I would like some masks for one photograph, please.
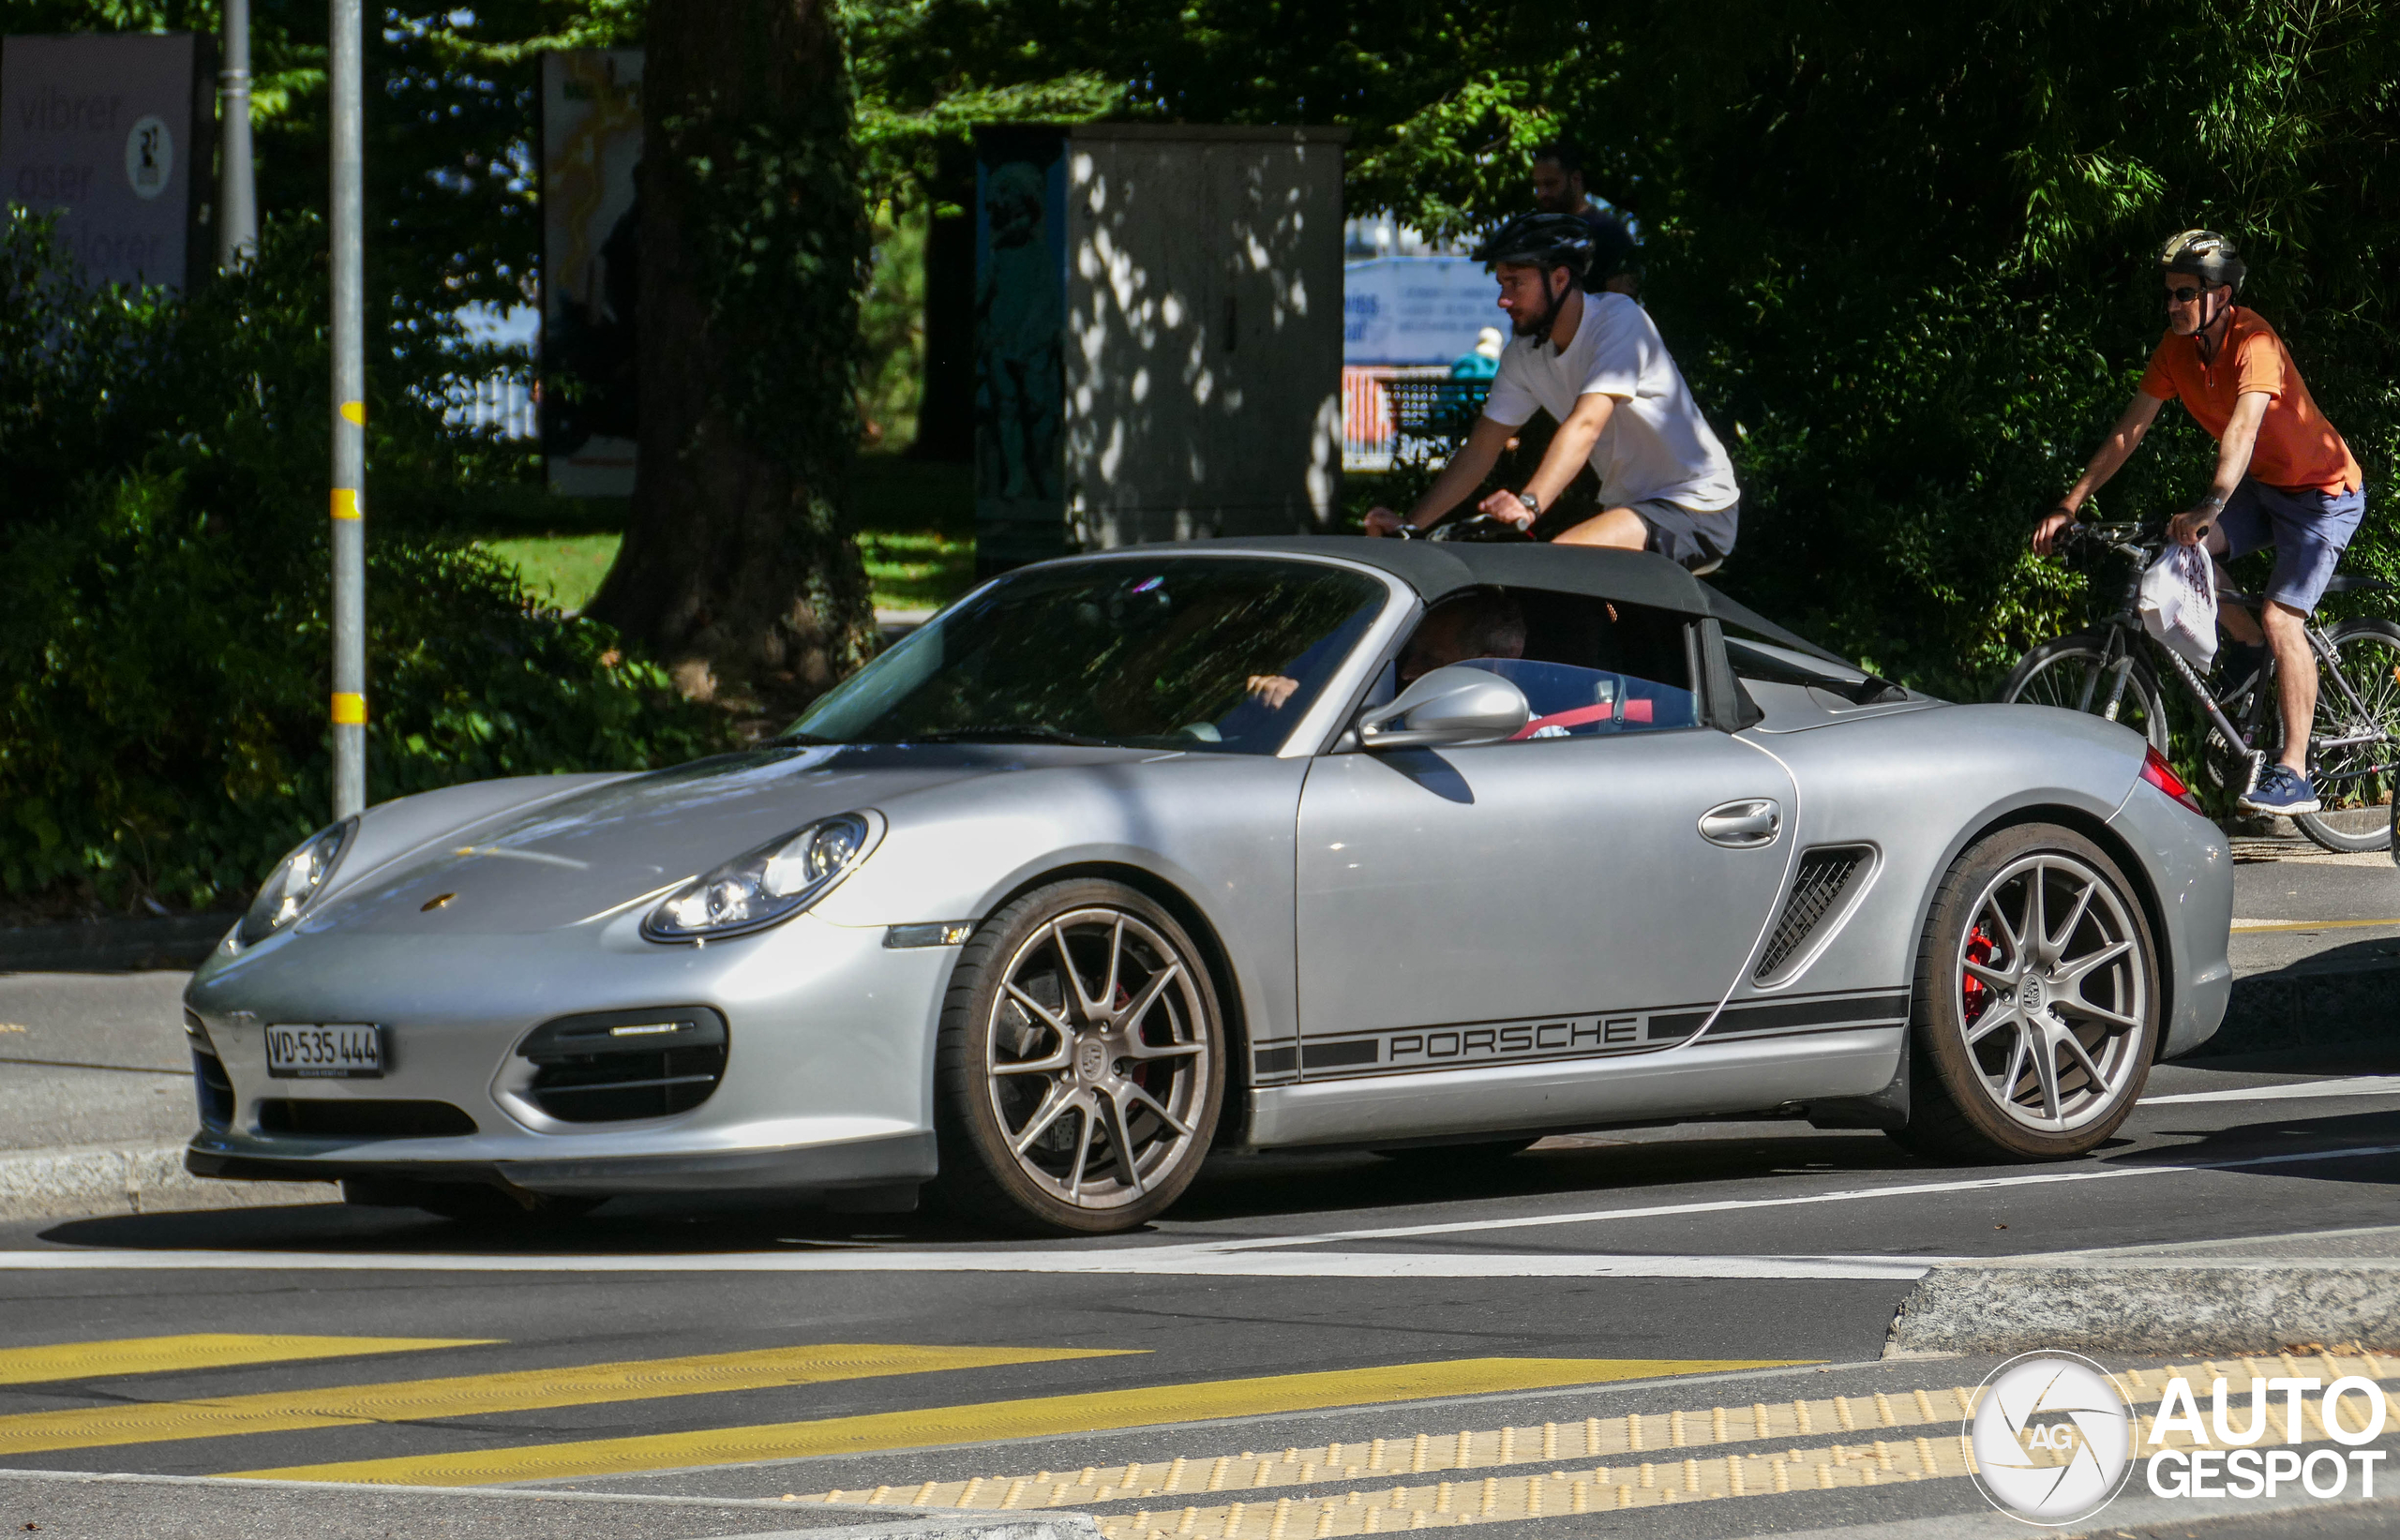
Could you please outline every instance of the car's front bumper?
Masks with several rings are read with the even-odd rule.
[[[562,1197],[668,1192],[831,1192],[924,1181],[935,1174],[931,1099],[933,1039],[955,948],[887,948],[883,927],[838,927],[807,915],[758,934],[700,948],[644,942],[631,916],[548,932],[442,938],[352,933],[281,936],[248,955],[211,960],[185,995],[232,1091],[189,1144],[186,1165],[197,1174],[232,1179],[322,1180],[352,1177],[492,1184]],[[678,1114],[606,1122],[566,1122],[546,1116],[527,1089],[532,1068],[516,1050],[541,1024],[577,1013],[709,1006],[725,1016],[728,1039],[722,1076],[705,1101]],[[310,1080],[271,1078],[264,1054],[267,1025],[370,1022],[384,1028],[388,1062],[380,1079]],[[402,1136],[278,1132],[269,1103],[308,1103],[311,1124],[356,1112],[358,1102],[437,1104],[464,1114],[473,1131]]]
[[[232,1180],[305,1181],[360,1177],[502,1186],[549,1196],[592,1196],[694,1192],[819,1194],[922,1183],[936,1174],[935,1139],[928,1131],[821,1145],[576,1159],[447,1160],[394,1155],[388,1159],[363,1158],[358,1148],[310,1156],[254,1153],[259,1144],[204,1132],[194,1139],[185,1154],[186,1168],[196,1175]]]

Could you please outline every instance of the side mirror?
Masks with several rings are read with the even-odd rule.
[[[1368,750],[1461,745],[1503,741],[1523,729],[1532,714],[1524,694],[1511,681],[1486,670],[1465,665],[1448,665],[1421,676],[1390,703],[1361,715],[1357,725],[1361,745]]]

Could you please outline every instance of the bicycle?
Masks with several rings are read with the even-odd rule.
[[[2168,704],[2150,658],[2164,659],[2207,728],[2200,762],[2210,783],[2237,796],[2249,792],[2268,755],[2282,749],[2272,652],[2265,653],[2259,669],[2214,693],[2184,658],[2147,635],[2137,607],[2141,578],[2166,543],[2165,531],[2131,524],[2089,524],[2062,530],[2056,550],[2087,549],[2128,558],[2129,570],[2117,610],[2086,629],[2040,644],[2020,660],[1997,697],[2100,714],[2139,731],[2163,756],[2173,745]],[[2400,765],[2400,624],[2357,618],[2322,628],[2312,618],[2305,632],[2321,674],[2307,760],[2323,809],[2292,820],[2310,840],[2331,851],[2360,854],[2392,847],[2392,794]],[[2383,591],[2391,586],[2374,577],[2336,574],[2326,592]],[[2227,590],[2218,600],[2258,612],[2258,599]]]

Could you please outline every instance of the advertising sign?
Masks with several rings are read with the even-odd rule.
[[[1481,328],[1508,324],[1496,307],[1497,288],[1482,264],[1463,257],[1394,255],[1344,265],[1344,365],[1448,365],[1475,348]]]
[[[545,52],[541,74],[543,262],[541,432],[550,490],[569,496],[626,497],[633,492],[636,460],[638,379],[636,352],[639,217],[635,173],[642,154],[641,84],[644,54],[639,50],[575,50]]]
[[[189,34],[10,37],[0,42],[0,196],[38,212],[59,211],[58,235],[89,281],[178,286],[186,281],[194,176],[210,174],[210,157],[194,131],[195,38]]]

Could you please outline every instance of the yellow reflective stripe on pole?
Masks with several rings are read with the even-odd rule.
[[[364,694],[337,692],[332,695],[331,719],[335,725],[362,725],[368,721]]]
[[[339,408],[340,416],[356,426],[364,427],[366,421],[366,411],[363,401],[353,401],[343,402]]]
[[[352,488],[333,488],[331,495],[331,516],[338,520],[356,520],[362,517],[359,491]]]

